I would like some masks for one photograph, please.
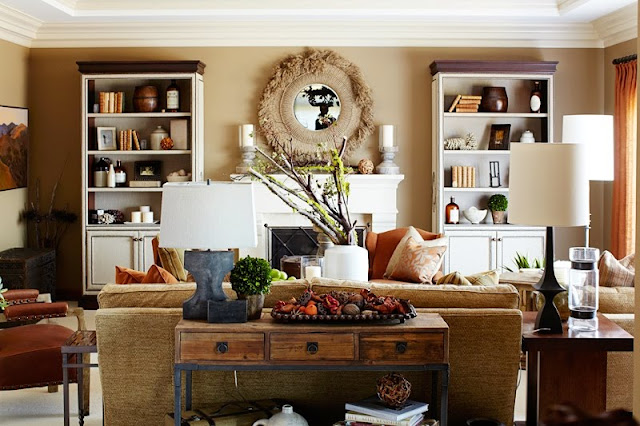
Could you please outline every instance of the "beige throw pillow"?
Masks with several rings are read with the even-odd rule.
[[[424,240],[418,231],[412,226],[410,226],[405,234],[396,247],[389,261],[385,272],[383,276],[385,279],[389,279],[394,269],[396,268],[405,246],[409,238],[413,238],[414,241],[419,243],[425,247],[445,246],[445,251],[448,244],[448,237],[443,237],[431,240]]]
[[[605,287],[634,287],[635,271],[634,261],[635,255],[634,253],[618,261],[609,251],[604,251],[601,256],[598,264],[599,272],[599,285]]]
[[[452,272],[442,277],[436,281],[436,284],[443,284],[466,285],[468,286],[473,285],[478,285],[491,286],[499,284],[499,273],[495,270],[488,271],[474,274],[465,277],[459,272]]]
[[[442,262],[442,258],[446,250],[446,246],[439,246],[435,247],[429,246],[425,246],[417,242],[410,236],[404,247],[399,260],[389,278],[393,280],[417,283],[431,283],[432,278],[439,270]]]

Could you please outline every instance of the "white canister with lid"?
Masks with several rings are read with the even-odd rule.
[[[536,141],[532,132],[528,130],[525,130],[522,135],[520,139],[520,142],[523,143],[533,143]]]
[[[161,150],[161,141],[165,138],[169,136],[168,132],[161,126],[157,126],[157,128],[151,133],[150,138],[150,144],[152,150]]]

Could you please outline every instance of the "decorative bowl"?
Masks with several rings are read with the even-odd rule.
[[[167,181],[170,182],[187,182],[191,180],[191,176],[179,176],[173,175],[175,176],[168,175],[167,177]]]
[[[473,206],[468,209],[463,211],[463,214],[467,220],[468,220],[473,224],[478,224],[483,220],[484,220],[487,214],[487,210],[480,210]]]

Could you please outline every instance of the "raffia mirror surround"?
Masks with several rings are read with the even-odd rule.
[[[341,140],[342,136],[348,136],[347,155],[361,145],[374,130],[371,91],[364,80],[360,69],[355,65],[332,50],[307,49],[304,53],[287,57],[275,67],[273,75],[263,92],[258,111],[260,131],[274,149],[278,149],[280,144],[291,142],[293,151],[302,154],[315,154],[319,143],[330,143]],[[299,92],[311,84],[324,84],[334,90],[340,99],[341,108],[339,116],[332,126],[326,129],[315,131],[307,129],[296,119],[293,108],[295,99]]]

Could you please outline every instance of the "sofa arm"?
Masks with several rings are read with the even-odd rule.
[[[38,320],[47,318],[60,317],[66,316],[68,310],[68,306],[66,302],[58,302],[54,303],[36,303],[16,305],[12,305],[5,308],[4,314],[8,322],[9,321],[15,321]]]
[[[2,295],[7,302],[9,302],[9,305],[13,305],[29,303],[35,303],[37,298],[38,298],[39,292],[37,289],[14,289],[4,292]]]
[[[635,307],[635,288],[631,287],[607,287],[599,286],[599,312],[606,314],[633,314]]]

